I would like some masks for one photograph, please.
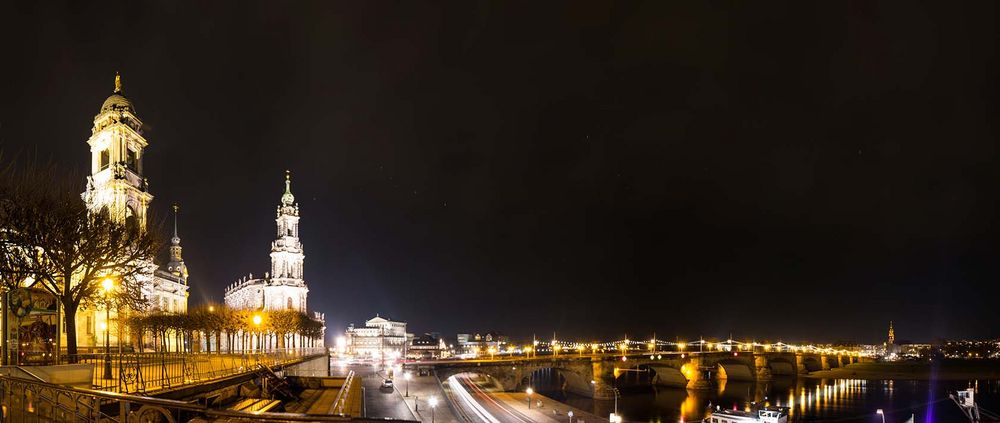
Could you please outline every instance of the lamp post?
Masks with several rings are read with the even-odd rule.
[[[533,389],[529,387],[529,388],[526,389],[527,400],[527,404],[529,411],[531,408],[531,396],[533,393]]]
[[[435,410],[437,403],[437,398],[435,397],[431,397],[428,402],[431,408],[432,414],[432,422],[430,423],[434,423],[435,417]]]
[[[881,409],[877,409],[876,412],[881,418],[882,419],[882,423],[885,423],[885,418],[884,411]]]
[[[408,390],[409,382],[411,378],[412,377],[410,372],[405,372],[404,374],[404,378],[406,382],[406,391],[405,396],[408,397]]]
[[[102,287],[105,298],[106,317],[105,326],[105,342],[104,369],[103,379],[112,379],[112,371],[110,359],[110,322],[111,292],[114,287],[114,280],[109,277],[102,280]]]

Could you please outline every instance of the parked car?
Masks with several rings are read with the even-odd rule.
[[[390,379],[384,379],[381,385],[381,389],[392,390],[394,386],[392,380]]]

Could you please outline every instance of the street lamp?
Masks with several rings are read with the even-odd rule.
[[[885,417],[884,413],[882,409],[877,409],[876,412],[881,418],[883,423],[885,423]]]
[[[262,346],[261,342],[261,338],[259,329],[263,319],[260,314],[254,314],[252,318],[252,322],[255,326],[255,330],[257,333],[257,346],[258,352]]]
[[[102,282],[102,288],[105,298],[106,317],[105,326],[105,342],[104,371],[103,379],[112,379],[112,372],[110,358],[110,322],[111,292],[114,288],[114,280],[108,276]]]
[[[531,408],[531,396],[533,393],[534,392],[532,388],[530,388],[530,387],[526,389],[527,400],[527,404],[529,411]]]
[[[430,423],[434,423],[435,417],[435,410],[437,403],[437,398],[435,397],[431,397],[428,401],[432,411],[432,422]]]
[[[406,382],[406,391],[405,396],[408,397],[408,390],[409,382],[411,378],[412,377],[410,371],[409,373],[408,371],[404,373],[404,378]]]

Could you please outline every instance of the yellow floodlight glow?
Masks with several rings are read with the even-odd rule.
[[[109,293],[114,287],[114,281],[112,278],[108,277],[104,279],[103,279],[101,283],[103,291],[104,289],[105,294]]]

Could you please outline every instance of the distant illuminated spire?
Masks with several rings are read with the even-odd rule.
[[[119,93],[119,95],[122,91],[122,87],[120,75],[117,71],[116,73],[115,80],[115,86],[114,93]]]
[[[174,232],[173,237],[171,241],[173,245],[179,245],[180,241],[177,230],[178,224],[178,219],[177,217],[179,209],[179,205],[175,203],[172,207],[174,212]]]
[[[180,239],[178,235],[178,221],[179,205],[175,203],[172,207],[174,214],[174,232],[169,249],[170,255],[170,260],[167,265],[167,270],[177,276],[182,278],[183,283],[187,284],[188,272],[182,256],[182,248],[180,245]]]
[[[893,323],[894,322],[890,321],[888,335],[888,344],[894,344],[895,339],[894,332]]]

